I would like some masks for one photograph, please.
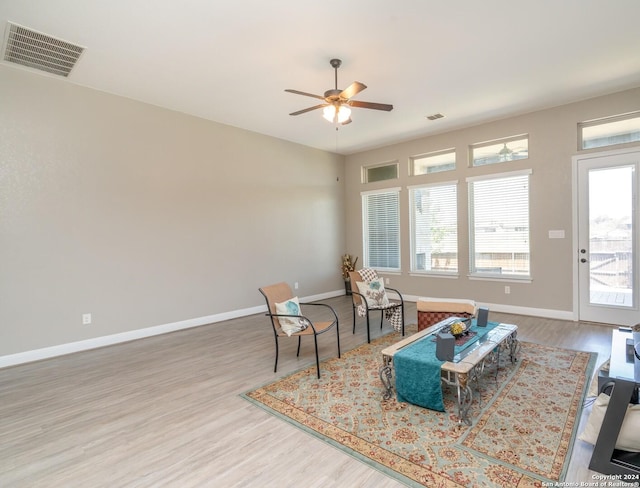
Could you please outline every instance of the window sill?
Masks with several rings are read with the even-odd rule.
[[[413,277],[428,278],[436,278],[455,279],[459,279],[459,273],[449,273],[427,272],[409,272],[409,276]]]
[[[520,278],[515,276],[486,275],[469,274],[467,276],[469,280],[486,281],[508,282],[515,283],[532,283],[532,277],[524,277]]]

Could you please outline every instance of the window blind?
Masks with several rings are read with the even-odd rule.
[[[469,179],[470,231],[470,262],[472,274],[508,275],[526,277],[530,275],[529,205],[529,185],[530,171],[483,178]]]
[[[412,271],[458,272],[457,211],[457,183],[450,183],[417,187],[410,188],[410,195],[412,235],[412,260],[411,267]]]
[[[364,266],[382,270],[400,270],[400,239],[399,216],[399,190],[395,189],[390,191],[366,193],[362,195],[363,213],[363,241],[364,257],[363,262]]]

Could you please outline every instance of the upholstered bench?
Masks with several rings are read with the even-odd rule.
[[[419,331],[431,326],[449,317],[456,316],[467,318],[475,316],[477,308],[475,301],[463,299],[449,299],[424,297],[418,299],[417,304],[418,326]]]

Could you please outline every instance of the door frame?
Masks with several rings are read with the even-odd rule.
[[[580,246],[579,237],[579,174],[578,167],[580,161],[610,157],[637,153],[640,157],[640,147],[636,146],[627,148],[607,151],[599,151],[582,154],[577,154],[572,157],[572,231],[573,237],[572,241],[573,249],[572,255],[573,267],[573,321],[580,321],[579,264],[580,255],[579,250]],[[640,267],[637,262],[640,257],[640,239],[636,239],[634,246],[634,270],[639,270]],[[640,229],[639,221],[640,215],[635,215],[636,226]],[[635,306],[637,311],[640,304],[636,302]],[[638,294],[638,290],[634,289],[634,293]],[[640,210],[636,213],[640,214]]]

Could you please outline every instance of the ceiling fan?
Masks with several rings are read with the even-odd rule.
[[[335,88],[325,91],[323,96],[291,89],[285,89],[286,92],[307,96],[319,99],[324,101],[324,103],[291,113],[290,115],[294,116],[318,109],[323,108],[323,117],[327,120],[333,123],[338,123],[343,125],[351,123],[351,111],[350,107],[389,111],[393,110],[393,105],[352,100],[355,95],[367,88],[367,86],[359,82],[353,82],[350,86],[343,90],[337,89],[337,71],[343,62],[339,59],[330,59],[330,65],[334,68],[335,74]]]

